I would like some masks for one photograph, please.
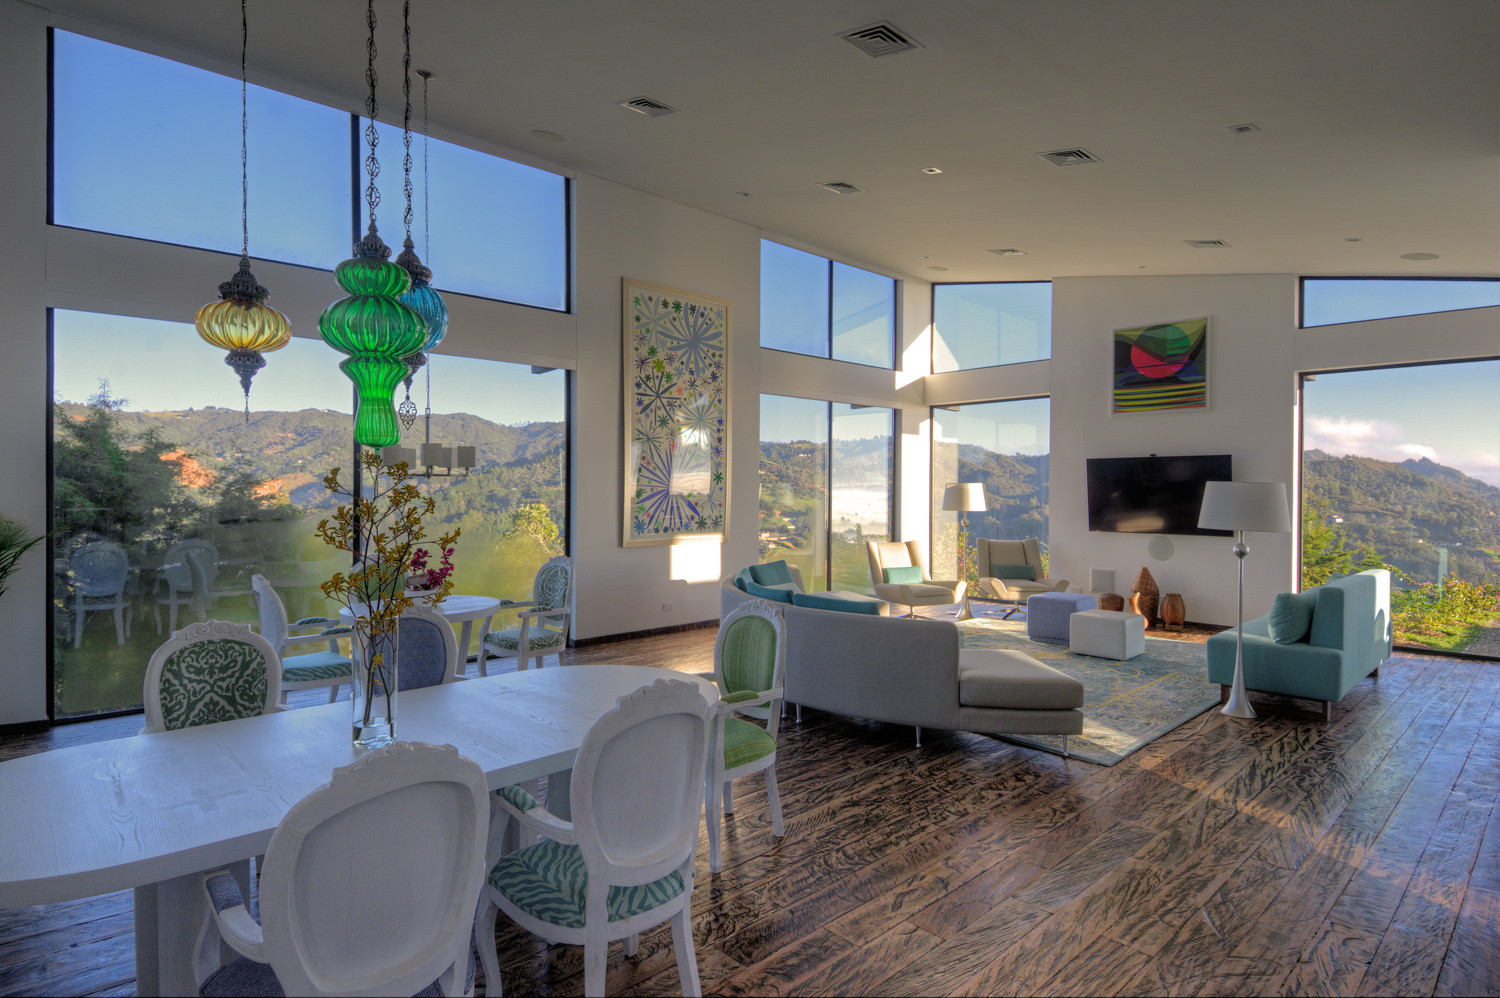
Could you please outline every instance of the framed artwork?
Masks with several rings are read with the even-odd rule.
[[[1114,330],[1111,411],[1115,415],[1173,410],[1205,410],[1209,408],[1208,349],[1208,317]]]
[[[726,524],[729,468],[728,397],[728,341],[730,329],[730,301],[628,278],[623,280],[623,395],[624,463],[623,546],[670,544],[681,538],[722,537]]]

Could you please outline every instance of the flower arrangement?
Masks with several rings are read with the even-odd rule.
[[[416,544],[426,537],[423,518],[435,511],[434,499],[421,496],[415,484],[408,484],[408,468],[404,461],[384,470],[376,453],[367,449],[357,458],[369,481],[376,483],[368,499],[341,485],[338,467],[324,477],[325,489],[349,501],[335,510],[332,520],[323,519],[317,531],[326,544],[353,555],[355,567],[347,574],[337,573],[320,587],[326,597],[347,606],[366,645],[355,667],[355,742],[364,748],[378,747],[394,739],[394,694],[398,687],[394,672],[394,654],[399,616],[417,601],[406,594],[404,580]],[[418,598],[430,606],[436,605],[452,590],[451,572],[440,575],[435,586]],[[450,552],[461,531],[457,528],[438,538],[439,547]],[[384,714],[375,713],[376,700],[386,699]],[[389,482],[381,486],[382,472]]]
[[[454,546],[440,546],[441,560],[438,569],[430,568],[428,562],[429,552],[426,548],[418,547],[413,554],[410,563],[410,571],[421,574],[408,576],[406,582],[408,590],[430,591],[439,588],[454,573],[454,567],[450,559],[455,552]]]

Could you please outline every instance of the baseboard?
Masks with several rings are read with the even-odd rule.
[[[569,648],[578,648],[648,637],[673,634],[719,626],[719,619],[713,619],[691,623],[674,625],[650,629],[573,640],[569,642]]]
[[[0,738],[38,733],[47,731],[52,727],[52,723],[46,719],[31,721],[0,725]]]

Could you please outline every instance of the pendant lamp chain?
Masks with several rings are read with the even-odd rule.
[[[365,105],[368,121],[365,131],[365,135],[368,151],[364,163],[368,179],[365,195],[368,207],[368,220],[371,228],[376,225],[376,209],[381,200],[376,181],[380,168],[376,152],[379,142],[379,137],[376,125],[379,112],[376,89],[378,82],[378,75],[375,66],[377,51],[375,36],[377,21],[373,0],[368,0],[366,21],[368,30],[367,43],[367,68],[365,76],[368,89],[368,94]]]
[[[261,353],[280,349],[290,340],[290,326],[283,314],[265,303],[270,293],[257,282],[250,270],[248,251],[248,93],[247,70],[248,28],[247,0],[241,0],[241,113],[242,223],[242,254],[237,273],[218,287],[220,300],[201,306],[195,317],[195,325],[201,339],[228,352],[225,361],[239,377],[245,396],[245,423],[249,419],[248,396],[253,376],[266,365]]]
[[[403,216],[406,247],[412,246],[413,190],[411,175],[412,162],[410,125],[411,121],[410,40],[410,0],[405,0],[403,7],[403,83],[404,105],[403,132],[404,157],[403,161],[405,205]],[[408,363],[408,372],[404,380],[406,392],[405,399],[397,408],[398,417],[404,429],[411,429],[417,416],[416,407],[409,396],[414,368]]]

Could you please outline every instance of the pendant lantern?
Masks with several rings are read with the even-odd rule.
[[[408,271],[389,260],[390,250],[379,237],[374,214],[380,198],[374,181],[380,169],[375,150],[378,145],[374,30],[376,23],[373,0],[367,0],[367,24],[369,29],[367,79],[370,92],[365,106],[370,120],[365,131],[369,152],[365,160],[368,182],[365,193],[369,212],[368,232],[354,247],[353,257],[337,265],[335,279],[348,296],[330,304],[319,318],[319,332],[327,344],[349,356],[339,367],[355,384],[359,397],[354,433],[356,443],[377,449],[399,442],[400,434],[393,398],[395,388],[408,371],[403,358],[420,350],[429,337],[426,322],[420,314],[398,299],[412,286]]]

